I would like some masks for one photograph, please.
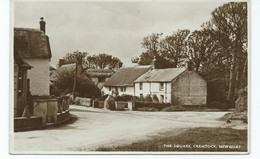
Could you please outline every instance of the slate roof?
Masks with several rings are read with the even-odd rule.
[[[23,28],[14,28],[14,51],[18,52],[21,56],[23,58],[50,58],[52,57],[51,52],[48,35],[47,37],[43,31],[37,29]]]
[[[128,67],[122,68],[115,73],[105,82],[104,86],[133,86],[135,80],[149,70],[152,67],[146,66],[147,67],[141,66],[136,66],[134,67]]]
[[[150,71],[147,72],[141,76],[139,78],[134,81],[136,82],[169,82],[176,78],[178,76],[186,70],[185,68],[168,68],[166,69],[154,69]]]

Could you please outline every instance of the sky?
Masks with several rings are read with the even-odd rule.
[[[154,33],[163,33],[164,36],[171,34],[179,29],[189,29],[192,31],[200,29],[202,24],[211,19],[211,12],[216,8],[224,4],[223,2],[162,2],[87,2],[73,2],[69,1],[65,2],[30,2],[23,1],[14,3],[14,14],[13,23],[14,27],[33,28],[39,29],[39,25],[40,17],[43,17],[46,22],[46,33],[49,37],[52,54],[51,64],[56,65],[59,59],[63,58],[67,54],[77,50],[83,52],[87,52],[91,55],[102,53],[106,53],[118,57],[124,64],[124,66],[131,66],[131,58],[138,56],[144,51],[141,44],[143,38]]]

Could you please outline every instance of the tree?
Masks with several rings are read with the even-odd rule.
[[[87,52],[80,52],[77,50],[77,51],[72,52],[74,53],[67,53],[65,57],[63,57],[64,63],[65,64],[70,64],[75,63],[76,59],[77,58],[80,62],[82,64],[86,63],[86,58],[88,54]],[[57,65],[60,67],[60,64]]]
[[[150,65],[153,60],[155,56],[159,56],[160,54],[160,41],[163,34],[161,33],[154,33],[152,34],[147,36],[143,38],[143,41],[141,42],[142,48],[146,49],[145,50],[140,56],[138,63],[140,65]]]
[[[68,94],[73,92],[73,84],[75,75],[73,71],[68,70],[64,69],[58,69],[57,72],[57,80],[53,83],[53,87],[52,94],[56,96]],[[75,94],[77,94],[77,96],[83,97],[87,97],[89,98],[95,96],[95,97],[99,97],[100,95],[100,91],[94,83],[89,79],[87,74],[83,73],[81,75],[77,76],[77,84],[75,88]]]
[[[88,68],[97,68],[104,69],[106,68],[113,69],[117,67],[117,64],[120,68],[121,67],[123,63],[122,63],[120,59],[116,57],[111,56],[113,55],[104,54],[105,53],[101,54],[90,56],[87,57],[86,66],[87,64]]]
[[[188,50],[186,54],[190,61],[194,63],[195,69],[196,72],[200,72],[201,69],[203,65],[204,64],[209,61],[213,62],[215,57],[219,52],[219,46],[218,42],[214,39],[213,39],[211,35],[205,31],[199,31],[195,30],[188,38]]]
[[[230,60],[229,81],[228,100],[230,105],[234,106],[235,102],[235,94],[236,90],[238,90],[240,86],[247,83],[246,78],[240,78],[246,76],[247,72],[242,70],[247,67],[247,60],[246,62],[247,56],[247,2],[231,2],[219,7],[215,9],[212,13],[212,18],[208,25],[204,25],[204,28],[211,33],[218,42],[227,55],[231,57]]]
[[[187,49],[187,38],[190,32],[189,30],[185,29],[183,30],[179,30],[176,32],[172,32],[174,33],[170,36],[166,36],[160,43],[161,52],[162,56],[167,57],[165,58],[170,61],[174,64],[173,68],[174,67],[180,66],[187,54],[186,55]]]

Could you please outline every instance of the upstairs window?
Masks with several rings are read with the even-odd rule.
[[[163,90],[164,88],[164,83],[161,82],[159,88],[159,90]]]
[[[139,83],[139,89],[142,90],[143,88],[143,83]]]

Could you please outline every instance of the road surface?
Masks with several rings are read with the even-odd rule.
[[[78,120],[70,124],[49,129],[21,132],[15,132],[11,144],[14,145],[12,152],[21,154],[32,153],[56,153],[85,152],[92,151],[102,146],[106,147],[109,146],[114,146],[131,143],[139,140],[143,140],[156,135],[161,135],[167,131],[172,131],[175,135],[189,128],[200,127],[224,127],[227,125],[224,121],[220,121],[217,119],[221,117],[227,112],[152,112],[130,111],[107,111],[102,109],[92,108],[88,108],[80,106],[72,105],[70,113],[77,116]]]

